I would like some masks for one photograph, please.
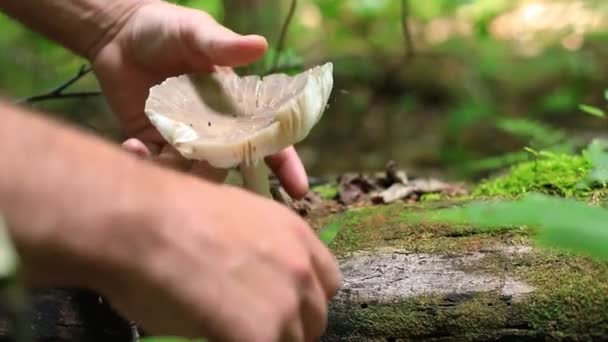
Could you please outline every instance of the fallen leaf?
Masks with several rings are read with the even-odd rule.
[[[399,169],[397,163],[394,161],[389,161],[386,166],[386,180],[389,186],[395,184],[395,183],[406,184],[408,183],[408,178],[405,171]]]
[[[395,183],[387,189],[380,192],[375,193],[372,197],[372,202],[375,203],[386,203],[384,204],[392,203],[396,201],[401,200],[407,197],[415,192],[415,188],[413,186],[399,183]]]
[[[366,195],[379,187],[368,177],[362,174],[350,173],[346,173],[339,178],[339,199],[341,203],[348,205],[368,197]]]

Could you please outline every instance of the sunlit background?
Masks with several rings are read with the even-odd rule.
[[[579,108],[580,103],[606,107],[604,92],[608,85],[608,1],[452,0],[404,1],[394,0],[298,0],[296,10],[288,30],[278,66],[281,71],[293,72],[328,61],[335,64],[335,88],[324,116],[309,138],[297,146],[311,175],[330,175],[353,170],[374,170],[383,168],[387,161],[394,160],[412,172],[439,173],[446,177],[478,179],[511,163],[529,157],[523,147],[572,152],[594,137],[608,135],[608,122],[585,114]],[[0,17],[0,94],[16,99],[45,91],[71,76],[86,62],[4,17]],[[272,46],[266,58],[243,72],[263,73],[272,68],[278,39],[292,0],[185,0],[174,2],[206,10],[237,32],[264,34]],[[97,134],[118,141],[122,136],[102,97],[43,102],[34,106],[77,123]],[[96,90],[97,85],[93,76],[86,76],[72,90]],[[412,44],[405,43],[404,18]]]

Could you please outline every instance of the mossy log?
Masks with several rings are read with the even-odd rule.
[[[340,225],[341,230],[331,247],[338,256],[343,276],[343,286],[330,307],[329,325],[323,341],[513,341],[536,341],[557,340],[580,341],[608,341],[608,264],[552,250],[542,249],[534,245],[531,231],[524,229],[506,229],[491,233],[481,233],[473,227],[453,227],[446,225],[411,224],[410,213],[427,209],[429,205],[412,205],[398,204],[350,211],[342,215],[321,220],[318,224],[323,225],[332,222]]]
[[[29,309],[25,318],[29,320],[31,342],[128,342],[136,341],[136,331],[130,322],[124,319],[105,301],[97,294],[87,290],[67,288],[50,288],[32,290],[28,292]],[[15,342],[11,324],[14,318],[4,310],[0,310],[0,342]]]
[[[314,225],[319,226],[332,222],[340,225],[340,231],[331,246],[339,261],[343,276],[343,286],[331,304],[327,331],[322,340],[326,342],[341,341],[538,341],[554,340],[577,341],[608,341],[608,264],[581,257],[535,247],[532,237],[533,232],[526,229],[509,229],[481,233],[473,227],[455,227],[447,225],[413,224],[409,217],[412,212],[427,210],[436,204],[395,204],[362,209],[352,209],[344,214],[312,220]],[[101,341],[129,342],[134,340],[134,328],[95,293],[76,289],[44,289],[30,292],[30,308],[31,328],[36,342]],[[0,341],[11,341],[7,317],[0,317]]]

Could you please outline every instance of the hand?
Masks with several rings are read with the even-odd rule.
[[[262,37],[253,35],[243,36],[233,32],[219,24],[207,13],[162,2],[154,2],[142,6],[131,15],[113,38],[95,54],[92,63],[104,93],[114,111],[119,117],[130,139],[122,145],[129,151],[150,157],[162,164],[197,174],[214,181],[223,181],[227,175],[225,171],[214,169],[205,163],[194,163],[184,159],[170,146],[163,139],[144,114],[144,104],[150,87],[169,77],[187,73],[210,73],[216,65],[234,67],[245,65],[261,58],[267,48],[267,41]],[[298,198],[303,197],[308,189],[307,175],[301,161],[292,146],[265,160],[291,196]]]
[[[321,336],[326,327],[328,300],[334,296],[339,285],[339,274],[332,256],[304,221],[283,206],[236,188],[203,183],[191,178],[177,177],[173,179],[157,178],[156,183],[165,185],[164,191],[155,195],[159,205],[147,219],[151,226],[138,225],[120,231],[131,235],[112,239],[117,243],[123,241],[130,246],[130,254],[124,256],[122,266],[113,268],[132,271],[113,273],[111,277],[100,275],[112,281],[104,291],[114,305],[129,318],[141,323],[144,329],[155,335],[190,337],[206,337],[213,341],[242,342],[314,341]]]

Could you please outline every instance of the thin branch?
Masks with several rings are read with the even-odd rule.
[[[88,74],[92,71],[91,67],[86,65],[82,65],[76,74],[69,79],[52,89],[44,93],[24,98],[17,101],[17,103],[31,103],[44,101],[49,100],[71,98],[89,97],[98,96],[102,93],[98,91],[78,92],[66,93],[64,91],[71,86]]]
[[[272,66],[267,73],[268,74],[275,72],[277,69],[280,56],[284,48],[285,41],[287,34],[288,29],[294,16],[297,5],[297,0],[292,0],[289,10],[288,14],[283,24],[278,41]]]
[[[57,100],[75,98],[97,97],[103,94],[99,91],[84,91],[82,92],[58,93],[56,94],[50,93],[32,96],[25,99],[19,100],[18,103],[32,103],[53,100]]]
[[[409,2],[408,0],[401,0],[401,18],[405,48],[405,59],[408,60],[414,56],[415,50],[408,18],[410,13]]]

